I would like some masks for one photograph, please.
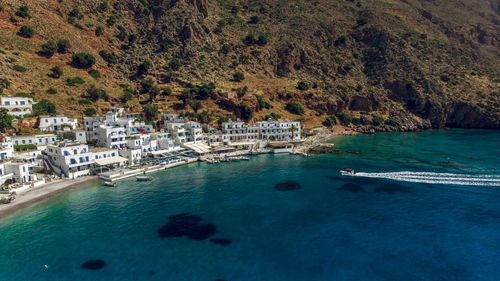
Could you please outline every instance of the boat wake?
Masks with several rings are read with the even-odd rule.
[[[457,185],[478,186],[500,186],[500,175],[478,175],[466,174],[446,173],[424,172],[419,172],[403,171],[401,172],[375,173],[356,172],[353,176],[357,177],[374,178],[387,179],[392,180],[418,183],[439,184]]]

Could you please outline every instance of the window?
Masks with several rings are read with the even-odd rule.
[[[5,100],[5,105],[10,105],[10,102],[6,101]]]
[[[76,164],[76,160],[75,159],[71,159],[70,162],[70,164]]]
[[[23,105],[26,103],[24,101],[20,101],[20,104]]]
[[[64,151],[64,156],[65,156],[69,155],[68,151]],[[52,150],[51,151],[52,153]]]
[[[115,156],[115,155],[114,151],[111,155],[111,156]]]

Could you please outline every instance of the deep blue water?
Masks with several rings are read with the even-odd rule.
[[[285,155],[262,155],[245,162],[210,165],[198,163],[154,174],[152,182],[121,181],[115,189],[92,184],[66,192],[0,220],[0,280],[337,280],[500,280],[500,131],[450,130],[420,133],[395,133],[335,138],[333,141],[343,154],[304,157]],[[200,225],[216,227],[217,234],[207,237],[160,237],[158,231],[162,227],[170,230],[176,224],[166,225],[170,216],[189,212],[190,222],[183,222],[190,227],[179,230],[182,235]],[[101,270],[86,270],[81,267],[84,262],[98,259],[106,262]],[[353,168],[369,177],[340,177],[338,171],[342,168]],[[283,181],[296,181],[301,188],[287,191],[275,189],[275,185]],[[228,246],[211,242],[210,238],[227,238]],[[423,180],[441,182],[437,184],[414,182]],[[458,181],[462,184],[442,184]]]

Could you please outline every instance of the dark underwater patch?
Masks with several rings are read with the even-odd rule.
[[[363,192],[361,193],[366,193],[366,191],[361,185],[350,183],[346,183],[342,185],[342,187],[337,188],[337,190],[344,191],[346,191],[354,193],[358,193]]]
[[[376,192],[384,192],[389,194],[400,193],[412,193],[412,189],[408,187],[399,184],[393,183],[389,183],[385,184],[381,187],[379,187],[374,190]]]
[[[277,190],[282,191],[289,191],[301,189],[301,185],[296,181],[292,180],[286,180],[288,181],[283,181],[276,184],[274,188]]]
[[[103,260],[99,260],[89,260],[83,263],[81,266],[83,269],[92,270],[97,270],[101,269],[106,266],[106,262]]]
[[[492,210],[485,210],[478,208],[471,208],[463,217],[464,220],[471,223],[478,224],[486,224],[500,221],[500,213]]]
[[[159,237],[164,238],[180,237],[185,236],[190,239],[199,241],[207,239],[217,233],[216,226],[212,224],[205,223],[201,223],[202,219],[201,216],[184,213],[181,214],[170,216],[168,222],[160,228],[158,229],[158,233]]]
[[[211,242],[215,244],[223,246],[227,246],[231,244],[232,243],[232,239],[228,238],[214,238],[210,239]]]

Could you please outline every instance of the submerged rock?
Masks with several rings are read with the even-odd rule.
[[[98,270],[103,268],[104,266],[105,268],[106,262],[103,260],[99,260],[99,259],[97,260],[89,260],[83,263],[82,266],[83,269],[92,270]]]
[[[365,189],[360,185],[355,184],[351,183],[347,183],[343,185],[342,186],[342,187],[337,188],[337,190],[344,191],[352,192],[353,193],[357,193],[361,192],[366,193]]]
[[[286,180],[288,181],[283,181],[275,185],[274,189],[281,191],[288,191],[301,189],[301,185],[296,181],[292,180]]]
[[[182,214],[174,215],[169,217],[168,223],[158,229],[158,235],[162,238],[167,238],[187,236],[190,240],[204,240],[209,238],[217,233],[216,226],[212,224],[201,223],[202,219],[201,216],[184,213]]]
[[[232,239],[226,238],[213,238],[209,240],[212,242],[212,243],[224,246],[227,246],[231,244],[232,243]]]

